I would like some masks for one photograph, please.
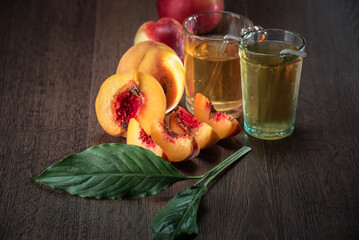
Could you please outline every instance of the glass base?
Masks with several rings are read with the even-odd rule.
[[[276,140],[284,138],[292,134],[293,130],[294,130],[294,126],[291,127],[286,130],[277,132],[267,132],[259,131],[249,127],[244,121],[244,127],[247,134],[256,138],[264,140]]]
[[[221,111],[219,111],[227,114],[231,114],[230,115],[235,118],[239,118],[243,113],[243,109],[242,105],[239,107],[237,107],[229,110]],[[186,107],[188,111],[192,114],[193,114],[194,110],[193,104],[186,98]],[[216,106],[214,103],[214,107],[216,108]]]
[[[194,107],[193,106],[186,97],[186,107],[189,113],[190,112],[193,116],[194,111]]]

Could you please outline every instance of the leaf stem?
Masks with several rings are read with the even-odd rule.
[[[221,172],[230,165],[236,161],[241,157],[250,151],[251,149],[250,147],[244,146],[219,164],[210,170],[203,174],[201,180],[200,180],[194,185],[204,184],[206,186]]]

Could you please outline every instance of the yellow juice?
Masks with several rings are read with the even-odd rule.
[[[237,42],[232,42],[225,45],[221,42],[212,42],[200,42],[193,43],[189,46],[186,46],[184,63],[186,71],[186,104],[188,109],[193,113],[193,106],[194,98],[196,93],[201,93],[212,101],[215,108],[219,111],[225,111],[237,117],[242,110],[242,95],[240,73],[240,63],[238,51],[238,46]]]
[[[290,134],[294,128],[295,117],[299,86],[302,63],[302,58],[292,55],[262,57],[264,56],[250,56],[243,53],[241,60],[244,107],[244,119],[246,131],[251,135],[259,138],[268,139],[275,139],[284,137]],[[296,46],[286,43],[278,41],[264,41],[258,42],[252,45],[248,45],[247,49],[251,52],[269,54],[279,54],[282,49],[292,49],[297,50]]]

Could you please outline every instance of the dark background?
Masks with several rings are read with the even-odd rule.
[[[29,176],[38,176],[45,168],[72,153],[81,151],[93,145],[109,142],[124,142],[123,138],[110,137],[102,130],[95,115],[94,101],[100,86],[105,79],[114,73],[121,57],[132,44],[137,28],[146,21],[158,19],[155,1],[141,0],[18,0],[20,1],[0,1],[0,239],[151,239],[150,224],[154,215],[177,193],[193,183],[192,181],[179,183],[153,197],[124,200],[98,200],[76,197],[40,186],[32,181]],[[303,0],[299,1],[225,0],[225,10],[245,15],[258,25],[268,28],[282,28],[301,33],[306,39],[308,57],[304,59],[294,135],[283,140],[261,141],[243,134],[220,142],[191,161],[174,165],[186,175],[199,175],[214,166],[243,145],[251,146],[252,151],[217,179],[202,199],[198,219],[199,233],[197,239],[359,239],[359,137],[359,59],[359,2],[355,0]]]

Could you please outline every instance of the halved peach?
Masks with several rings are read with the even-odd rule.
[[[126,143],[132,145],[136,145],[150,150],[158,156],[168,160],[167,156],[159,145],[152,140],[151,138],[140,125],[138,121],[134,118],[131,118],[128,125],[127,136]]]
[[[166,99],[162,87],[155,78],[148,74],[138,71],[132,71],[113,75],[103,82],[96,99],[95,105],[97,118],[103,129],[108,133],[115,136],[126,136],[130,118],[135,118],[141,125],[147,133],[151,134],[151,125],[154,119],[164,119],[166,107]]]
[[[213,130],[213,128],[206,123],[200,121],[194,117],[183,108],[178,105],[169,117],[169,125],[170,129],[178,134],[183,135],[187,135],[195,137],[195,138],[199,145],[201,149],[214,145],[220,138],[218,134]]]
[[[237,120],[230,115],[217,111],[216,110],[208,98],[198,92],[195,96],[194,105],[194,116],[199,120],[208,124],[217,132],[221,139],[234,136],[241,132],[241,127]]]
[[[162,43],[151,41],[144,41],[139,43],[138,43],[127,50],[120,60],[117,70],[117,73],[133,70],[139,70],[151,74],[161,85],[166,96],[167,106],[167,112],[171,111],[180,101],[184,91],[184,68],[182,62],[173,49]]]
[[[197,142],[194,137],[188,136],[186,135],[182,136],[172,131],[166,126],[162,120],[155,120],[152,125],[151,136],[154,141],[164,150],[170,162],[178,162],[186,160],[194,157],[198,155],[200,150]]]

